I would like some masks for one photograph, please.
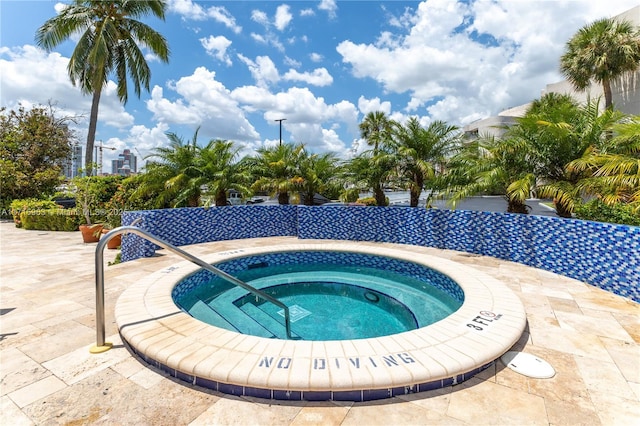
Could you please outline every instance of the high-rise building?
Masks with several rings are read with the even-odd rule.
[[[137,173],[137,159],[135,155],[128,149],[124,149],[117,159],[112,160],[112,174],[117,175],[127,176],[133,173]]]
[[[83,156],[83,150],[81,145],[73,145],[70,154],[67,158],[62,165],[63,169],[63,173],[66,178],[70,179],[78,176],[79,172],[82,168]]]

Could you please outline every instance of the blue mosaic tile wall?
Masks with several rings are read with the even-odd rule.
[[[265,206],[245,206],[198,208],[188,208],[125,212],[122,217],[122,225],[128,225],[140,217],[143,221],[137,226],[170,243],[178,246],[213,241],[278,236],[297,236],[297,206],[291,206],[267,205]],[[122,248],[122,261],[133,260],[140,257],[148,257],[153,256],[158,246],[135,235],[127,235],[123,237]]]
[[[298,214],[299,226],[298,237],[308,239],[331,239],[369,241],[382,241],[450,249],[500,258],[547,270],[577,279],[640,302],[640,227],[549,217],[473,211],[430,210],[405,208],[301,207]]]
[[[640,227],[636,227],[549,217],[472,211],[430,210],[395,207],[319,207],[270,205],[266,206],[240,206],[204,209],[199,208],[126,212],[123,216],[123,224],[129,224],[138,217],[144,218],[141,227],[175,245],[183,245],[211,241],[272,236],[297,236],[302,239],[328,239],[387,242],[443,248],[496,257],[547,270],[577,279],[640,302]],[[122,256],[124,261],[153,255],[156,247],[133,234],[123,237]]]

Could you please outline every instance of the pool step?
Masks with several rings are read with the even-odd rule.
[[[276,338],[283,339],[287,339],[284,317],[280,321],[274,318],[257,306],[252,303],[246,303],[240,307],[240,309],[271,332]],[[301,337],[292,331],[292,337],[295,339],[301,339]]]
[[[225,317],[221,315],[204,302],[199,299],[189,310],[189,314],[198,319],[211,325],[226,329],[229,329],[237,331],[237,328],[229,321]]]

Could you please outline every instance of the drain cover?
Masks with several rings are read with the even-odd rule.
[[[508,351],[500,358],[502,363],[514,371],[525,376],[540,379],[553,377],[555,374],[554,368],[547,362],[531,354],[514,351]]]

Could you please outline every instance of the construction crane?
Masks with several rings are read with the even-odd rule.
[[[98,165],[98,168],[97,175],[102,175],[103,169],[103,149],[117,150],[116,149],[115,147],[105,146],[102,143],[102,141],[100,141],[95,145],[96,153],[96,161]]]

